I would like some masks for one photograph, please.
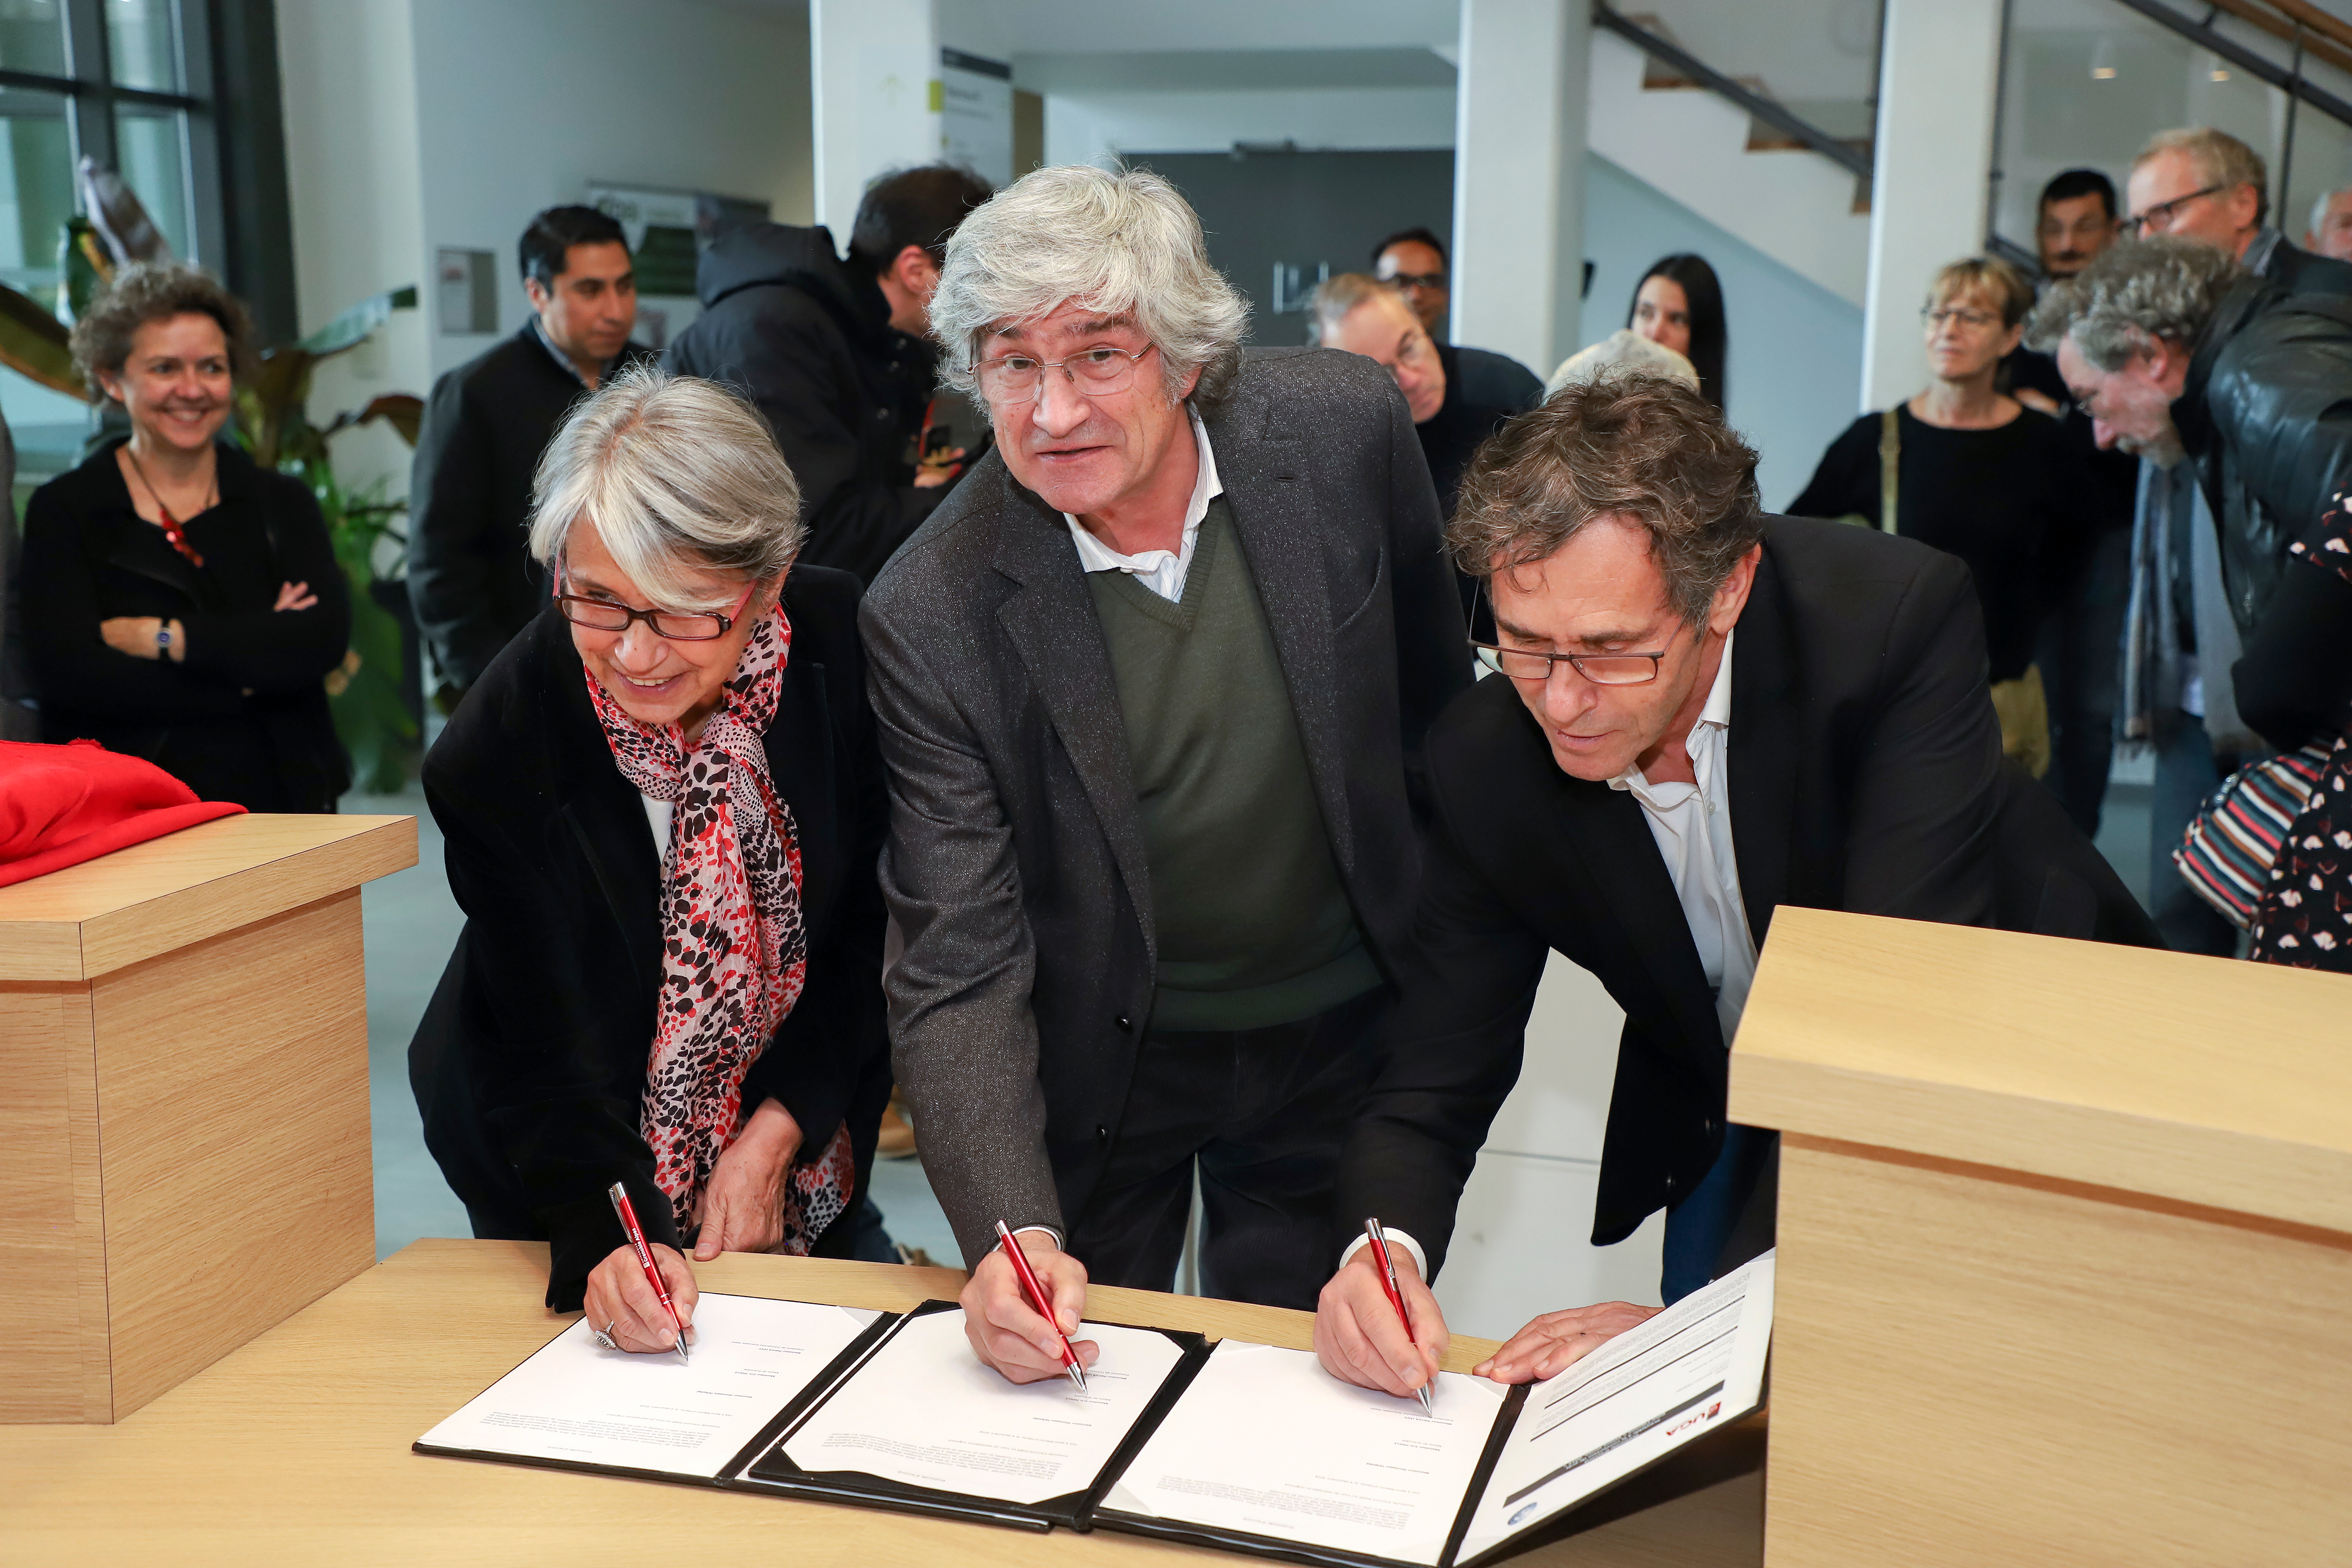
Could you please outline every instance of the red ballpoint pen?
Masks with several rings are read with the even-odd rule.
[[[677,1335],[674,1347],[683,1361],[688,1362],[684,1325],[676,1310],[623,1184],[614,1183],[608,1189],[608,1194],[648,1281],[664,1309],[671,1318]]]
[[[1365,1223],[1365,1231],[1380,1273],[1383,1290],[1406,1330],[1409,1341],[1418,1346],[1410,1318],[1402,1300],[1394,1268],[1382,1228],[1378,1219],[1368,1217]],[[1415,1390],[1425,1412],[1433,1413],[1433,1400],[1431,1385],[1425,1383]]]
[[[1008,1254],[1033,1308],[1053,1326],[1059,1341],[1066,1373],[1082,1394],[1087,1390],[1084,1370],[1066,1336],[1060,1330],[1050,1300],[1006,1224],[1000,1219],[995,1225],[1003,1250]]]

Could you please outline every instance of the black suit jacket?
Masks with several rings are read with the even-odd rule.
[[[990,454],[908,543],[869,591],[861,616],[893,805],[882,882],[903,948],[887,975],[897,1074],[914,1111],[928,1173],[970,1262],[993,1246],[992,1222],[1056,1225],[1083,1210],[1114,1142],[1156,979],[1151,900],[1122,716],[1095,605],[1066,523]],[[1375,961],[1392,975],[1406,942],[1419,858],[1407,781],[1431,720],[1468,679],[1469,661],[1450,568],[1439,552],[1436,498],[1402,394],[1370,361],[1328,350],[1252,352],[1224,403],[1203,416],[1216,466],[1270,629],[1340,876]]]
[[[1443,1259],[1462,1184],[1520,1065],[1524,1028],[1550,949],[1595,973],[1625,1012],[1591,1239],[1612,1244],[1697,1185],[1723,1142],[1728,1051],[1674,884],[1633,795],[1563,773],[1512,683],[1496,676],[1456,700],[1432,731],[1426,755],[1436,817],[1391,1058],[1370,1095],[1343,1166],[1339,1215],[1379,1214]],[[1781,903],[1968,924],[2052,929],[2147,941],[2145,918],[2048,794],[2004,760],[1989,694],[1982,619],[1964,565],[1915,542],[1843,524],[1771,517],[1755,584],[1733,642],[1727,784],[1743,907],[1760,950]]]
[[[460,705],[424,765],[425,792],[445,838],[448,880],[467,922],[411,1047],[411,1075],[429,1146],[482,1234],[551,1240],[550,1307],[576,1310],[587,1272],[621,1241],[604,1188],[625,1181],[650,1239],[679,1243],[639,1124],[661,973],[660,857],[638,792],[615,767],[564,622],[551,607],[499,657]],[[845,574],[801,566],[788,577],[783,604],[794,635],[776,714],[764,736],[772,783],[793,813],[802,855],[808,968],[803,992],[742,1084],[747,1110],[772,1095],[793,1114],[809,1151],[820,1150],[847,1118],[863,1179],[889,1081],[879,971],[885,921],[872,870],[884,830],[882,784],[855,622],[857,584]]]
[[[535,318],[510,337],[436,381],[425,412],[412,468],[407,581],[417,624],[445,677],[462,689],[478,679],[499,651],[539,614],[550,593],[547,576],[529,556],[526,546],[533,477],[545,447],[572,406],[589,395],[576,374],[559,363],[540,336]],[[624,348],[614,372],[649,358],[652,352],[634,342]]]
[[[93,738],[110,749],[152,761],[208,800],[233,801],[257,812],[331,812],[350,781],[350,764],[334,730],[323,679],[343,660],[350,640],[351,597],[315,499],[300,480],[259,468],[245,452],[223,444],[215,448],[219,504],[186,521],[187,538],[205,563],[200,568],[172,549],[160,529],[139,518],[117,461],[118,440],[37,489],[27,506],[21,572],[24,637],[46,741]],[[146,616],[183,621],[185,659],[140,658],[108,647],[98,629],[105,618]],[[302,611],[272,610],[281,584],[307,582],[318,603]]]

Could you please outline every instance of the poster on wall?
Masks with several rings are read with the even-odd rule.
[[[640,304],[637,340],[657,349],[696,315],[696,271],[698,256],[726,223],[748,220],[765,221],[771,213],[769,202],[700,192],[657,189],[590,181],[586,202],[621,224],[634,258]]]
[[[1013,159],[1012,71],[1008,64],[942,47],[939,85],[942,159],[948,163],[964,165],[999,188],[1012,182]]]

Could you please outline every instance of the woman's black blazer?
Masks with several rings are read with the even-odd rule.
[[[219,504],[186,521],[186,537],[205,562],[200,569],[173,550],[160,529],[138,517],[116,458],[117,441],[35,491],[26,508],[20,584],[26,647],[47,741],[85,738],[158,764],[207,800],[233,801],[255,811],[330,812],[350,782],[349,762],[335,734],[322,679],[345,658],[352,622],[349,593],[313,496],[299,479],[262,469],[237,447],[215,446]],[[134,657],[106,646],[98,628],[104,618],[149,616],[181,620],[187,638],[184,661]],[[318,603],[305,611],[274,611],[271,606],[283,582],[306,582]]]
[[[467,923],[410,1049],[410,1071],[429,1147],[482,1236],[551,1242],[550,1308],[577,1310],[588,1272],[623,1241],[605,1188],[625,1181],[650,1239],[681,1244],[639,1127],[661,973],[660,856],[638,792],[617,770],[589,698],[568,625],[551,606],[499,655],[465,698],[423,766],[426,799],[445,837],[447,877]],[[774,786],[792,810],[801,849],[808,960],[805,989],[742,1085],[747,1108],[774,1096],[795,1118],[812,1152],[848,1122],[863,1185],[890,1078],[880,973],[885,921],[876,872],[887,809],[855,618],[859,585],[850,574],[806,565],[790,574],[782,600],[793,634],[778,706],[764,740]],[[849,1226],[837,1221],[819,1250],[845,1248]]]

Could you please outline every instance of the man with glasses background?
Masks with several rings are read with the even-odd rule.
[[[2297,248],[2268,222],[2267,169],[2262,156],[2238,139],[2207,126],[2164,131],[2152,137],[2133,162],[2126,185],[2128,237],[2170,236],[2197,240],[2221,249],[2246,268],[2292,291],[2352,294],[2352,265]]]
[[[970,215],[950,239],[930,315],[949,379],[989,405],[994,447],[875,581],[861,613],[893,812],[880,875],[899,941],[885,977],[895,1056],[928,1173],[973,1273],[962,1297],[976,1352],[1014,1380],[1061,1375],[1054,1328],[1026,1305],[993,1226],[1010,1225],[1071,1331],[1091,1279],[1167,1289],[1173,1282],[1197,1175],[1203,1207],[1200,1288],[1211,1295],[1306,1308],[1338,1257],[1328,1239],[1332,1180],[1402,960],[1420,860],[1409,783],[1428,723],[1470,678],[1470,661],[1428,471],[1397,384],[1361,357],[1299,349],[1242,353],[1245,305],[1209,264],[1197,216],[1160,176],[1072,167],[1038,170]]]
[[[1662,377],[1626,374],[1562,389],[1489,442],[1473,466],[1446,539],[1459,567],[1486,577],[1496,633],[1478,656],[1496,674],[1454,702],[1432,730],[1424,754],[1433,814],[1415,927],[1385,1063],[1359,1119],[1340,1173],[1339,1216],[1381,1216],[1419,1342],[1408,1343],[1365,1252],[1355,1251],[1322,1291],[1315,1341],[1327,1368],[1349,1382],[1404,1394],[1433,1374],[1446,1331],[1425,1281],[1443,1261],[1463,1184],[1519,1068],[1527,1020],[1551,950],[1598,976],[1626,1012],[1591,1236],[1595,1246],[1620,1242],[1661,1206],[1667,1211],[1662,1295],[1669,1303],[1770,1246],[1775,1135],[1726,1124],[1727,1056],[1776,907],[1790,904],[1964,924],[2032,923],[2051,871],[2079,889],[2072,934],[2153,938],[2126,893],[2044,790],[2007,763],[1987,688],[1986,633],[1968,569],[1952,555],[1877,531],[1759,512],[1754,453],[1695,389]],[[1647,1311],[1616,1303],[1537,1319],[1483,1369],[1508,1382],[1549,1374]]]

